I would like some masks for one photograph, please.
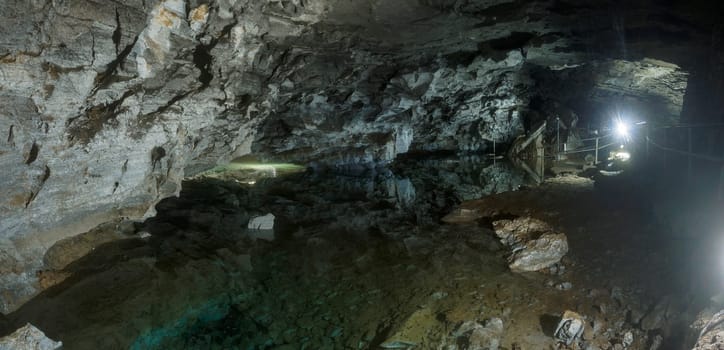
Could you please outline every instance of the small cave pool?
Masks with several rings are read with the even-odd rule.
[[[578,339],[590,349],[680,349],[694,340],[687,327],[701,309],[702,299],[691,291],[706,284],[708,276],[689,273],[693,264],[685,261],[699,246],[683,243],[680,237],[663,233],[662,224],[645,200],[616,201],[622,193],[599,189],[590,178],[562,175],[537,186],[523,172],[507,162],[489,162],[477,159],[431,159],[400,162],[391,168],[352,174],[320,173],[292,165],[231,164],[185,181],[181,195],[158,203],[156,216],[140,223],[117,222],[106,224],[77,238],[74,244],[52,250],[45,260],[58,261],[79,255],[78,248],[87,253],[59,269],[43,272],[49,288],[6,318],[8,323],[21,325],[30,322],[69,349],[553,349],[561,342],[555,328],[567,311],[580,316],[585,325]],[[506,225],[533,227],[542,222],[553,235],[567,239],[565,255],[537,272],[511,271],[509,265],[517,250],[528,249],[520,237],[509,247],[495,234]]]

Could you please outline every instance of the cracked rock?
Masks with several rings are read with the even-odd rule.
[[[496,233],[503,243],[512,249],[509,266],[513,272],[537,271],[549,268],[559,262],[562,257],[568,252],[568,245],[566,236],[562,233],[555,233],[547,223],[530,217],[523,217],[510,220],[500,220],[493,223]]]

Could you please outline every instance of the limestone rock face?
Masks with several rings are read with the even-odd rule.
[[[2,272],[0,311],[7,311],[35,292],[35,270],[41,269],[42,255],[55,241],[82,232],[115,217],[139,218],[153,214],[152,207],[159,199],[177,194],[184,176],[249,151],[250,136],[259,120],[252,115],[265,108],[249,96],[268,95],[266,80],[277,67],[283,51],[274,44],[317,21],[315,4],[278,18],[275,13],[285,10],[275,1],[220,2],[214,5],[180,0],[111,2],[42,0],[38,1],[5,1],[0,7],[0,103],[5,107],[0,114],[0,128],[4,135],[0,144],[0,164],[4,168],[0,181],[0,260],[7,271]]]
[[[486,151],[493,142],[506,144],[526,130],[526,120],[546,119],[551,115],[527,115],[536,108],[535,97],[551,99],[550,87],[538,84],[534,73],[568,72],[570,67],[590,67],[600,91],[645,95],[644,104],[664,98],[667,112],[680,110],[686,76],[679,69],[652,61],[632,67],[629,63],[650,56],[681,64],[690,63],[691,51],[682,45],[662,45],[660,40],[632,40],[624,52],[613,45],[585,46],[593,38],[608,43],[609,23],[591,20],[589,30],[571,31],[580,24],[570,22],[598,18],[609,9],[596,5],[568,8],[543,2],[513,2],[505,0],[434,0],[358,1],[334,0],[133,0],[120,2],[83,0],[8,0],[0,3],[0,165],[0,311],[9,311],[38,291],[36,271],[41,270],[43,253],[56,242],[116,218],[138,218],[155,214],[152,206],[162,198],[178,194],[182,178],[252,152],[260,158],[336,166],[390,162],[400,154],[422,151]],[[633,8],[630,22],[645,29],[656,26],[654,12]],[[711,36],[682,21],[673,29],[708,43]],[[578,97],[587,98],[591,80],[580,74],[585,81]],[[611,92],[602,98],[607,101],[616,96]]]

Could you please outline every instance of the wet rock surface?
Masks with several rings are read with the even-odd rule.
[[[153,205],[161,199],[178,194],[183,178],[252,152],[265,159],[287,160],[331,168],[387,163],[408,152],[465,151],[489,152],[493,143],[508,144],[531,125],[564,112],[555,105],[580,100],[607,106],[625,95],[627,104],[642,106],[650,117],[669,120],[682,108],[688,69],[642,57],[657,57],[684,67],[709,49],[713,34],[692,23],[717,23],[718,19],[681,5],[674,13],[656,3],[652,9],[627,3],[627,21],[629,44],[622,48],[608,18],[608,5],[589,1],[583,6],[550,1],[473,0],[469,1],[217,0],[213,1],[151,0],[104,2],[89,0],[9,0],[0,5],[0,103],[7,107],[0,111],[0,164],[4,170],[0,182],[0,259],[3,266],[0,310],[8,312],[41,290],[36,273],[47,249],[60,240],[120,218],[146,218],[154,214]],[[706,60],[706,77],[716,63]]]
[[[662,294],[667,289],[651,271],[664,272],[670,265],[658,263],[631,265],[625,252],[613,254],[597,240],[596,232],[577,230],[582,221],[598,223],[609,236],[619,231],[623,249],[635,249],[643,260],[649,253],[622,226],[635,211],[617,213],[618,221],[607,220],[613,210],[604,199],[609,194],[597,192],[586,179],[554,180],[538,188],[526,188],[459,205],[481,215],[468,223],[448,224],[439,221],[472,188],[485,194],[486,183],[427,181],[432,170],[423,164],[405,166],[406,177],[387,171],[350,176],[299,173],[274,179],[259,179],[253,187],[237,181],[207,178],[185,182],[181,197],[164,200],[155,207],[159,215],[133,227],[119,239],[99,242],[87,255],[53,271],[69,275],[6,318],[13,328],[31,322],[71,349],[174,349],[243,348],[347,349],[399,348],[462,349],[555,349],[556,328],[568,309],[580,315],[586,327],[574,343],[585,349],[650,349],[651,344],[682,345],[677,325],[686,315],[691,304]],[[543,227],[556,227],[567,233],[571,251],[558,263],[537,273],[510,273],[506,250],[502,247],[491,224],[501,217],[545,217]],[[437,162],[433,169],[461,179],[474,179],[488,167],[459,162]],[[275,216],[273,235],[261,237],[247,227],[250,220],[269,213]],[[440,164],[448,164],[462,172],[446,171]],[[578,208],[576,217],[567,215],[571,206]],[[539,222],[527,219],[528,228]],[[105,228],[115,233],[117,225]],[[88,237],[108,237],[97,233]]]

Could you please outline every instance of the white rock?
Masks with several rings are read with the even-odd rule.
[[[554,232],[550,225],[543,221],[529,217],[522,217],[512,220],[500,220],[493,223],[496,234],[504,245],[509,246],[514,253],[509,257],[510,262],[509,266],[513,272],[536,271],[548,268],[559,262],[562,257],[568,252],[567,238],[564,234]]]
[[[275,216],[270,213],[263,216],[256,217],[251,219],[248,224],[248,229],[257,230],[273,230],[274,226]]]
[[[724,349],[724,310],[721,310],[712,316],[703,327],[700,332],[699,338],[694,346],[693,350],[705,350]],[[696,324],[701,322],[695,322]]]
[[[468,345],[466,349],[473,350],[495,350],[499,349],[504,328],[503,321],[499,318],[492,318],[487,321],[484,326],[474,321],[468,321],[463,323],[453,334],[457,341],[460,341],[462,337]]]
[[[62,348],[62,342],[57,342],[49,338],[39,329],[28,323],[11,334],[0,339],[0,350],[53,350]]]
[[[623,345],[626,347],[630,346],[633,343],[634,339],[632,332],[629,331],[625,333],[623,339]]]
[[[656,335],[653,339],[650,347],[649,350],[658,350],[661,346],[663,343],[663,337],[660,335]]]
[[[566,236],[562,234],[546,234],[535,240],[530,241],[524,244],[521,249],[517,250],[511,257],[511,262],[509,266],[513,272],[530,271],[536,271],[547,268],[556,263],[568,252],[568,246]]]
[[[556,288],[560,290],[565,291],[569,290],[573,287],[572,283],[568,282],[563,282],[556,285]]]
[[[582,316],[572,311],[565,311],[563,315],[562,319],[558,325],[554,334],[556,341],[570,345],[580,338],[584,331],[585,323]]]

